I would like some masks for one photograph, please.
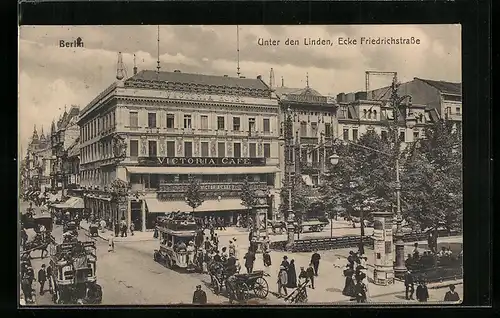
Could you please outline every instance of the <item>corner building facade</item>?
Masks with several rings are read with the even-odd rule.
[[[186,203],[185,194],[191,178],[199,179],[204,197],[202,205],[195,209],[195,215],[223,217],[229,222],[236,223],[238,213],[246,213],[246,208],[241,205],[240,192],[245,178],[249,177],[253,186],[268,192],[268,217],[272,217],[279,205],[279,192],[281,185],[279,162],[279,111],[277,98],[260,78],[253,79],[172,72],[158,72],[144,70],[127,79],[116,82],[100,95],[83,110],[80,117],[81,137],[81,184],[87,187],[86,205],[95,215],[116,221],[124,217],[130,222],[134,222],[136,229],[144,231],[153,227],[156,217],[172,211],[193,211]],[[127,181],[132,189],[126,201],[113,203],[105,190],[116,179]]]

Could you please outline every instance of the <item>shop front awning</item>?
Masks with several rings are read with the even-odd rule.
[[[126,167],[129,173],[138,174],[190,174],[195,175],[199,174],[212,175],[243,174],[253,174],[276,173],[280,171],[276,166],[264,166],[242,167],[143,167],[134,166],[130,167]]]
[[[84,203],[82,198],[76,197],[72,197],[63,203],[52,205],[56,208],[67,209],[83,209],[84,207]]]
[[[161,201],[157,199],[149,198],[145,199],[149,213],[167,213],[180,211],[181,212],[191,212],[194,210],[183,201]],[[195,212],[222,211],[242,210],[247,208],[241,204],[241,199],[222,199],[220,200],[207,200],[202,203],[202,205],[195,209]]]

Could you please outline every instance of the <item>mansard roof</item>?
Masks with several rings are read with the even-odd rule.
[[[444,81],[440,81],[424,79],[420,78],[414,78],[421,81],[422,81],[435,88],[441,92],[447,94],[462,95],[462,84],[460,83],[456,83]]]
[[[151,70],[143,70],[125,81],[125,82],[142,81],[160,81],[181,84],[194,84],[206,86],[219,86],[235,88],[244,88],[262,90],[268,90],[267,85],[261,80],[257,78],[241,78],[225,76],[200,74],[176,72],[158,72]]]

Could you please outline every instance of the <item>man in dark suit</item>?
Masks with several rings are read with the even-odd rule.
[[[207,296],[205,292],[201,289],[201,285],[197,285],[196,288],[196,289],[193,295],[193,304],[197,304],[202,305],[207,304]]]
[[[38,281],[40,285],[40,292],[39,290],[40,295],[43,295],[44,291],[44,285],[47,279],[47,276],[45,268],[45,264],[42,264],[41,268],[38,272]]]
[[[407,270],[407,271],[404,276],[405,292],[405,299],[407,300],[412,299],[413,301],[414,285],[414,278],[411,272],[411,270]],[[407,295],[410,294],[409,296]]]
[[[444,301],[451,301],[455,302],[460,300],[460,297],[456,291],[455,293],[455,285],[451,284],[449,287],[450,290],[445,294]]]
[[[316,251],[312,254],[311,259],[311,263],[313,264],[314,270],[314,275],[317,276],[318,276],[318,274],[319,262],[321,258],[320,254]]]

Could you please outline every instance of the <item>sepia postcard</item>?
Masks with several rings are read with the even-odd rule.
[[[19,295],[20,306],[183,305],[261,306],[374,304],[425,305],[436,303],[461,303],[463,298],[462,201],[462,124],[461,25],[385,25],[287,26],[145,25],[139,26],[21,26],[19,30]]]

